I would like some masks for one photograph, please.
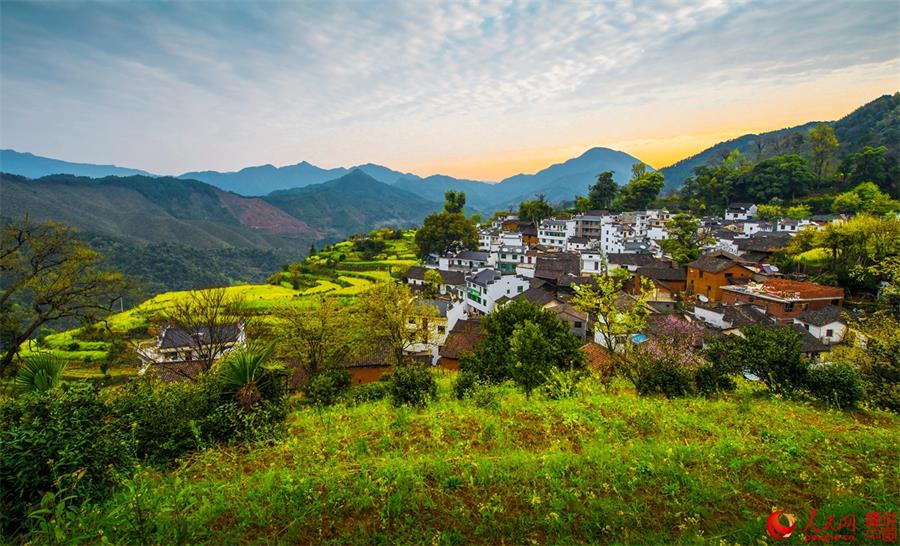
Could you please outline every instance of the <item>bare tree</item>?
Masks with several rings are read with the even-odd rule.
[[[250,317],[245,308],[245,302],[242,296],[223,288],[213,288],[202,290],[192,291],[183,296],[177,297],[161,315],[159,319],[165,328],[174,329],[183,340],[191,348],[193,360],[201,362],[201,371],[209,371],[217,359],[221,357],[230,347],[242,342]]]

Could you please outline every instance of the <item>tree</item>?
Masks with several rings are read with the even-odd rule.
[[[460,372],[473,376],[482,381],[499,384],[509,379],[514,379],[527,390],[543,382],[546,378],[542,376],[533,376],[531,372],[553,367],[565,370],[576,369],[584,367],[583,353],[579,350],[579,340],[570,334],[568,325],[557,318],[551,311],[540,308],[528,301],[512,300],[484,318],[482,322],[484,337],[473,353],[464,355],[460,363]],[[532,324],[525,333],[519,333],[518,352],[513,350],[511,343],[517,329],[521,330],[527,322]],[[552,349],[542,351],[533,358],[542,358],[545,362],[536,362],[527,352],[540,347]],[[536,330],[548,345],[539,344],[532,335]]]
[[[443,278],[437,270],[433,269],[427,269],[424,275],[425,291],[427,297],[432,298],[438,297],[440,293],[440,288],[444,283]]]
[[[543,384],[552,366],[557,349],[553,344],[553,340],[543,332],[539,326],[530,320],[526,320],[525,322],[516,326],[509,341],[510,357],[512,362],[511,375],[514,381],[522,387],[529,398],[533,390]]]
[[[633,176],[627,185],[619,190],[619,196],[616,202],[616,208],[623,210],[645,210],[657,197],[664,184],[664,176],[658,172],[647,172],[647,166],[642,163],[636,163],[632,168]]]
[[[527,201],[520,203],[518,217],[523,220],[528,220],[532,222],[536,225],[543,219],[548,218],[553,215],[553,208],[545,199],[544,194],[539,194],[536,200]]]
[[[872,147],[866,146],[861,150],[851,154],[844,160],[841,166],[841,170],[851,184],[858,184],[864,182],[873,182],[882,189],[895,197],[900,197],[900,173],[895,158],[888,155],[888,148],[884,146]]]
[[[614,181],[614,171],[606,171],[598,174],[596,183],[589,188],[589,193],[588,197],[590,208],[596,210],[606,210],[610,208],[615,200],[619,190],[619,185]]]
[[[45,324],[60,320],[77,320],[87,323],[96,321],[112,311],[114,305],[126,292],[128,286],[123,275],[104,269],[102,256],[76,239],[74,231],[60,224],[51,222],[35,223],[26,217],[5,226],[0,237],[0,338],[0,375],[5,375],[23,343]]]
[[[850,214],[862,212],[881,215],[900,210],[900,202],[892,199],[885,193],[881,192],[878,186],[872,182],[865,182],[858,185],[850,191],[837,195],[832,204],[832,211]]]
[[[734,347],[727,353],[739,364],[740,369],[749,371],[758,377],[773,392],[787,393],[805,387],[807,378],[808,362],[801,354],[801,339],[799,334],[790,327],[766,327],[754,325],[741,329],[741,336],[734,336],[730,340]]]
[[[582,213],[587,211],[591,209],[591,202],[588,197],[580,196],[575,196],[575,211],[578,213]]]
[[[702,247],[714,240],[709,234],[701,230],[699,220],[687,214],[676,214],[666,225],[668,235],[666,239],[660,241],[660,245],[664,251],[682,266],[700,257]]]
[[[833,172],[833,166],[839,147],[839,143],[833,128],[829,124],[822,123],[809,130],[809,145],[813,171],[816,175],[818,186],[821,187],[823,179]]]
[[[693,211],[720,214],[724,211],[731,198],[732,190],[737,178],[749,170],[751,165],[738,150],[731,150],[720,165],[700,165],[694,169],[694,175],[686,180],[679,192],[682,204],[686,208]]]
[[[273,313],[276,322],[274,329],[279,345],[279,351],[287,357],[296,360],[311,374],[329,366],[342,364],[358,349],[360,341],[358,334],[359,330],[354,323],[352,310],[345,308],[335,298],[322,298],[318,306],[312,310],[290,305],[276,308]]]
[[[477,247],[478,241],[478,232],[473,222],[465,217],[462,213],[441,212],[432,214],[425,218],[422,226],[416,231],[415,240],[418,250],[418,257],[423,258],[433,253],[441,255],[451,251]]]
[[[414,297],[406,285],[389,282],[377,284],[362,294],[356,311],[361,322],[365,325],[367,341],[373,351],[385,348],[389,351],[393,365],[400,365],[406,362],[406,351],[414,345],[431,341],[431,329],[426,325],[420,327],[419,322],[427,322],[428,318],[436,316],[436,309],[430,306],[421,305]]]
[[[811,217],[811,211],[808,205],[801,204],[793,206],[787,208],[786,213],[787,217],[792,219],[799,220],[807,219]]]
[[[448,213],[462,213],[466,202],[466,196],[465,192],[452,190],[447,190],[445,194],[444,211]]]
[[[171,301],[170,307],[161,313],[157,321],[168,327],[180,328],[192,338],[196,358],[201,364],[201,371],[210,371],[215,362],[226,353],[235,341],[235,328],[247,328],[250,319],[244,310],[245,300],[242,296],[223,287],[192,291]],[[172,368],[177,373],[181,373],[179,368]]]
[[[781,206],[772,204],[762,204],[757,206],[757,212],[756,216],[760,219],[766,221],[773,221],[782,218],[784,212]]]
[[[631,336],[640,332],[646,325],[646,320],[651,311],[647,302],[650,292],[649,285],[641,284],[638,288],[638,294],[633,297],[623,291],[631,281],[631,275],[625,270],[620,268],[615,270],[611,275],[594,276],[594,283],[580,285],[571,301],[573,306],[589,314],[595,320],[594,327],[600,343],[608,350],[613,373],[624,369],[627,363],[631,362],[634,347]]]
[[[845,361],[852,364],[859,370],[870,405],[900,413],[900,321],[895,317],[887,313],[878,313],[866,319],[857,321],[852,326],[851,330],[855,335],[844,340],[849,342],[834,348],[829,355],[829,359],[836,362]]]
[[[805,195],[810,191],[816,180],[816,175],[811,171],[807,162],[803,157],[797,154],[788,154],[774,157],[756,164],[751,170],[738,177],[735,183],[733,198],[740,200],[751,200],[764,203],[770,202],[773,198],[788,199]]]

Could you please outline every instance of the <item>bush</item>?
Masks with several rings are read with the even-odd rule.
[[[585,377],[585,370],[562,370],[555,368],[550,368],[545,381],[541,387],[541,392],[546,399],[557,400],[576,397],[578,395],[580,382]]]
[[[80,345],[77,341],[73,341],[67,345],[67,350],[70,351],[76,351],[80,350],[81,346]]]
[[[639,395],[653,395],[660,394],[670,398],[693,394],[696,390],[694,381],[698,368],[694,362],[687,362],[674,358],[653,358],[643,355],[638,355],[631,367],[631,376],[636,389]]]
[[[462,400],[471,394],[476,388],[478,383],[478,379],[475,373],[466,371],[459,371],[452,386],[452,388],[454,395],[457,399]]]
[[[392,405],[396,407],[407,405],[414,407],[425,407],[429,401],[437,398],[437,383],[429,369],[419,364],[405,364],[398,367],[391,375],[389,389]]]
[[[346,402],[351,405],[358,405],[369,402],[381,400],[387,397],[389,393],[389,383],[384,380],[375,382],[350,388],[343,397]]]
[[[117,473],[128,469],[135,463],[126,432],[112,420],[109,402],[87,384],[74,384],[43,392],[28,393],[14,399],[5,399],[0,406],[0,490],[2,497],[0,508],[0,525],[5,533],[19,532],[28,513],[40,500],[44,493],[61,489],[77,501],[94,500],[104,497],[115,484]]]
[[[346,369],[339,367],[328,367],[312,374],[302,388],[306,401],[315,406],[324,407],[334,405],[345,391],[351,386],[352,379],[350,374]]]
[[[818,365],[811,367],[808,374],[808,389],[813,396],[839,408],[853,408],[864,398],[865,394],[861,379],[855,368],[850,364],[842,362],[837,362]]]

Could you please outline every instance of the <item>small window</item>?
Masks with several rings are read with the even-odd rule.
[[[438,334],[444,334],[446,330],[447,329],[443,326],[438,326],[437,329]]]
[[[518,293],[522,293],[523,292],[523,288],[524,287],[520,286],[516,288]]]
[[[702,278],[703,278],[704,274],[703,270],[700,270],[699,273],[699,277]]]
[[[834,329],[827,329],[826,332],[826,337],[832,337],[834,333],[833,330]]]
[[[794,302],[788,302],[784,304],[784,311],[788,312],[792,312],[794,309]]]
[[[582,328],[582,321],[574,321],[574,328]]]
[[[832,305],[839,306],[839,299],[832,299],[831,302]]]

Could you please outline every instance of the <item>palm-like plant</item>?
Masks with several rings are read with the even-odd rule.
[[[264,347],[247,346],[236,349],[223,361],[219,371],[220,376],[227,390],[233,393],[242,408],[248,410],[261,400],[264,394],[273,384],[277,379],[286,373],[284,366],[278,362],[269,362],[275,345],[271,344]]]
[[[66,366],[66,362],[51,352],[40,352],[25,357],[23,365],[18,372],[15,380],[18,389],[22,392],[43,392],[58,386]]]

